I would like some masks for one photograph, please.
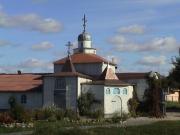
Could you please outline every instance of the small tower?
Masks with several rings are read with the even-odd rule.
[[[92,42],[90,34],[89,35],[86,31],[86,24],[87,22],[85,14],[82,20],[83,20],[83,31],[78,37],[78,48],[76,48],[74,49],[74,53],[85,53],[96,54],[96,49],[92,48]]]

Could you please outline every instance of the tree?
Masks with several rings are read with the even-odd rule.
[[[180,52],[179,50],[179,55],[177,58],[176,56],[174,60],[172,60],[172,63],[174,67],[170,72],[168,77],[169,81],[169,84],[171,88],[176,88],[180,89]]]
[[[148,77],[147,81],[148,80],[149,87],[145,92],[145,100],[144,107],[145,107],[144,109],[149,112],[150,115],[154,117],[162,117],[163,115],[162,111],[161,110],[161,101],[162,103],[161,99],[162,100],[161,96],[162,92],[161,94],[162,90],[161,85],[161,79],[157,79],[161,77],[160,76],[159,74],[156,74],[156,78],[155,76],[151,77]]]
[[[95,98],[93,94],[89,93],[84,93],[86,94],[82,93],[80,97],[79,96],[77,103],[78,101],[78,104],[79,114],[83,116],[85,115],[89,115],[89,114],[91,110],[91,108],[95,100]]]

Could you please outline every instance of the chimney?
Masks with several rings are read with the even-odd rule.
[[[114,57],[113,56],[112,59],[112,63],[114,63],[115,65],[116,61]]]
[[[22,74],[20,70],[18,70],[17,73],[19,75],[21,75]]]

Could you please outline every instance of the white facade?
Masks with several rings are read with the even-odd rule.
[[[83,93],[87,93],[88,92],[93,93],[96,99],[101,101],[101,106],[104,111],[105,118],[106,117],[110,117],[117,113],[119,114],[124,113],[129,113],[128,107],[128,103],[129,99],[133,97],[133,86],[112,86],[96,85],[82,84],[82,91]],[[117,90],[118,88],[119,92],[118,92],[114,90]],[[124,91],[125,90],[127,91]]]
[[[0,92],[0,109],[2,110],[6,110],[10,108],[9,104],[8,100],[9,102],[9,98],[14,97],[16,99],[17,103],[21,104],[22,105],[27,109],[34,109],[41,108],[43,103],[42,98],[43,96],[41,91],[37,92],[39,91],[31,91],[27,92]],[[21,96],[24,95],[26,96],[26,103],[21,103]]]
[[[128,107],[128,103],[129,99],[131,99],[133,96],[133,86],[125,86],[127,87],[122,86],[114,87],[110,86],[106,86],[105,88],[104,86],[104,113],[106,117],[110,116],[114,113],[119,113],[120,115],[121,111],[123,113],[129,113]],[[115,92],[116,89],[119,89],[120,91],[120,93]],[[110,88],[110,93],[108,93],[108,91]],[[127,90],[127,93],[123,91],[126,90]]]

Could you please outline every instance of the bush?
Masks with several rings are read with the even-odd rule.
[[[26,114],[24,108],[20,105],[17,104],[10,109],[10,113],[11,117],[17,121],[18,122],[26,122]]]
[[[76,112],[74,112],[74,111],[70,109],[64,110],[55,106],[52,106],[48,107],[40,109],[35,110],[34,115],[35,120],[45,120],[52,121],[61,120],[65,117],[69,118],[70,120],[74,120],[78,119]]]
[[[69,118],[71,120],[77,120],[78,118],[76,112],[74,112],[74,111],[70,109],[66,109],[65,114],[64,116]]]
[[[128,114],[123,112],[122,115],[121,115],[117,113],[116,112],[112,118],[112,122],[115,123],[123,122],[127,120],[129,116],[128,115]]]
[[[104,117],[104,113],[102,109],[98,109],[100,110],[95,110],[93,113],[92,111],[90,115],[92,118],[99,119],[100,119]]]
[[[8,114],[10,113],[5,112],[3,113],[1,113],[0,116],[0,123],[9,124],[14,122],[14,119]]]
[[[62,120],[63,119],[65,115],[65,111],[63,109],[59,108],[58,108],[55,113],[56,119],[58,120]]]
[[[48,107],[47,107],[40,109],[35,110],[34,115],[35,120],[44,120],[53,119],[51,118],[58,120],[62,120],[64,118],[65,112],[65,111],[55,106],[50,106]]]
[[[22,105],[17,104],[16,99],[12,97],[11,96],[9,100],[10,108],[10,116],[15,120],[18,122],[27,122],[31,121],[31,114],[30,116],[31,113],[26,111]]]
[[[129,110],[130,114],[132,117],[136,117],[137,116],[136,111],[139,104],[137,100],[133,98],[131,98],[131,100],[130,98],[128,102],[129,106]]]
[[[79,97],[77,103],[78,101],[78,104],[79,114],[83,116],[88,115],[90,114],[91,106],[92,106],[94,101],[95,101],[94,95],[91,93],[87,93],[83,94]]]

